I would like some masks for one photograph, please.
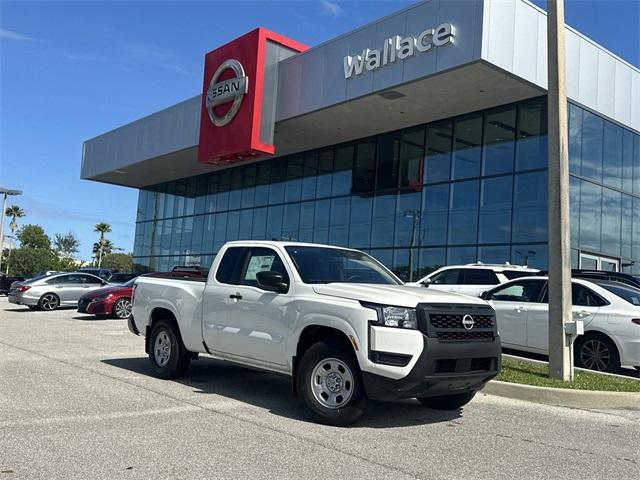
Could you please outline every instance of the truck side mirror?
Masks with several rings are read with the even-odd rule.
[[[431,280],[430,278],[426,278],[420,283],[425,287],[429,287],[430,283],[431,285]]]
[[[489,296],[488,291],[483,291],[480,296],[481,299],[486,300],[487,300]]]
[[[283,293],[287,291],[289,286],[284,280],[283,274],[275,271],[261,271],[256,274],[256,278],[259,286],[269,291],[273,291],[279,293]]]

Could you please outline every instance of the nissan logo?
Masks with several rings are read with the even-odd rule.
[[[467,314],[462,319],[462,323],[463,327],[467,330],[471,330],[474,326],[475,322],[472,316]]]
[[[213,75],[210,82],[206,95],[205,105],[211,121],[216,127],[222,127],[230,123],[237,113],[241,105],[244,96],[248,90],[248,78],[245,74],[242,64],[238,60],[232,59],[228,59],[220,65]],[[230,108],[224,116],[217,116],[214,110],[215,106],[233,102]],[[218,81],[220,77],[227,70],[233,70],[234,77],[222,81]]]

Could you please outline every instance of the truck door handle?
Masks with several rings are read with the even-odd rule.
[[[228,298],[239,300],[243,298],[242,295],[238,294],[232,294],[228,296],[230,297]]]
[[[518,313],[523,313],[525,309],[522,307],[516,307],[515,310]]]
[[[580,318],[582,318],[586,317],[590,315],[590,313],[585,311],[580,311],[582,312],[577,312],[577,316]]]

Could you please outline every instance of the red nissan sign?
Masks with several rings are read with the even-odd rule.
[[[273,122],[273,110],[269,117],[265,118],[264,105],[265,95],[272,96],[277,95],[275,68],[278,61],[299,52],[306,50],[306,46],[263,28],[258,28],[205,55],[205,61],[198,156],[199,162],[217,165],[232,163],[248,158],[275,154],[272,129],[266,128],[265,122]],[[266,73],[266,66],[273,66],[272,71]]]

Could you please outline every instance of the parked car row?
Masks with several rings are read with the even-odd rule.
[[[602,371],[613,372],[618,371],[621,365],[640,367],[640,290],[622,283],[604,280],[586,279],[577,277],[572,279],[572,309],[574,319],[584,322],[584,334],[577,338],[574,345],[575,366]],[[535,353],[548,354],[548,331],[549,319],[548,296],[548,277],[543,276],[521,278],[507,283],[481,294],[495,309],[503,347]]]
[[[540,354],[548,354],[548,281],[546,273],[531,268],[506,264],[475,264],[442,267],[416,282],[404,284],[411,287],[419,287],[483,298],[495,309],[503,346],[513,349]],[[640,368],[640,279],[626,273],[585,270],[572,270],[573,318],[583,321],[585,333],[576,340],[574,347],[576,365],[600,371],[616,371],[623,365]],[[106,269],[85,269],[72,273],[46,272],[29,280],[15,279],[8,293],[10,302],[46,311],[65,306],[77,306],[79,312],[101,316],[111,316],[124,319],[131,315],[133,286],[137,275],[130,273],[110,272],[108,281],[91,272],[104,275]],[[144,276],[160,278],[188,279],[205,278],[209,270],[198,267],[176,267],[170,272],[149,273]],[[376,283],[358,273],[351,279],[355,283]],[[6,284],[9,280],[4,276],[1,280]]]
[[[127,318],[131,311],[131,291],[133,283],[138,274],[128,273],[121,273],[109,274],[109,281],[90,273],[90,269],[83,269],[76,272],[46,272],[26,280],[14,281],[9,288],[7,294],[10,303],[22,305],[34,310],[52,311],[60,307],[67,307],[78,306],[79,310],[98,315],[112,315],[118,318]]]
[[[583,322],[585,333],[577,338],[574,347],[575,365],[590,369],[611,372],[619,370],[622,365],[640,368],[640,279],[627,273],[577,269],[573,269],[572,276],[573,317]],[[507,264],[493,265],[476,263],[467,265],[442,267],[416,282],[408,285],[420,285],[433,289],[481,297],[489,302],[495,310],[503,346],[531,353],[548,354],[548,274],[535,269]]]

